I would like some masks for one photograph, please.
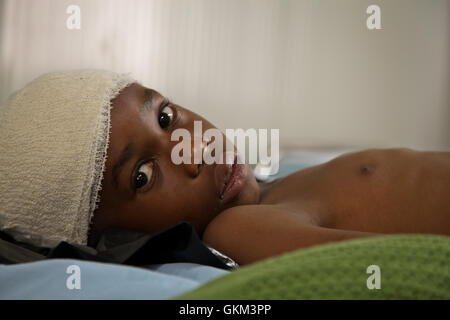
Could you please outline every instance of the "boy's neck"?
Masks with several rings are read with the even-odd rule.
[[[259,197],[258,204],[260,204],[265,197],[273,188],[279,181],[281,179],[275,179],[275,180],[268,182],[263,182],[265,181],[258,182],[259,190]]]

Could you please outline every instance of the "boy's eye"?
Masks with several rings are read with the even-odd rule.
[[[159,125],[160,123],[161,128],[165,129],[166,128],[169,126],[173,118],[174,113],[172,108],[168,106],[167,106],[163,108],[159,114],[158,119]]]
[[[151,180],[153,172],[153,164],[151,161],[140,166],[137,173],[135,177],[135,189],[138,189],[146,185]]]

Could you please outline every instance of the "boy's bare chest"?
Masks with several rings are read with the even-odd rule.
[[[408,152],[372,150],[345,155],[327,163],[299,171],[274,183],[263,197],[261,204],[272,204],[298,213],[307,221],[325,227],[340,229],[385,233],[414,232],[450,232],[450,202],[446,198],[442,190],[436,190],[432,196],[424,181],[424,170]],[[450,182],[450,161],[447,176],[439,179],[430,175],[430,179],[438,179],[434,183],[445,185]]]

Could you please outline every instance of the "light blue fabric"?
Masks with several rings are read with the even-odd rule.
[[[150,265],[149,268],[155,271],[171,275],[178,276],[202,283],[204,283],[216,278],[229,272],[225,270],[221,269],[198,264],[190,263],[170,263],[168,264],[160,264]]]
[[[178,263],[150,266],[153,270],[135,267],[112,264],[66,259],[50,259],[37,262],[11,265],[0,265],[0,299],[92,299],[168,299],[193,289],[210,280],[227,273],[227,271],[211,267],[184,263]],[[75,288],[69,289],[66,281],[74,279],[75,274],[73,270],[68,273],[67,268],[72,265],[78,266],[80,271],[80,289]]]

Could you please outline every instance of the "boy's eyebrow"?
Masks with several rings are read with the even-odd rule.
[[[142,109],[146,112],[150,112],[153,107],[153,90],[146,88],[145,91],[145,101],[143,105],[142,104]]]
[[[113,182],[116,188],[118,188],[118,178],[124,165],[133,157],[134,153],[134,144],[131,140],[122,151],[117,161],[112,170]],[[153,90],[149,89],[150,88],[145,88],[145,100],[141,108],[144,112],[150,112],[153,107]]]
[[[130,141],[122,151],[117,161],[112,170],[113,182],[116,188],[118,188],[118,178],[124,165],[131,159],[134,153],[134,145],[133,141]]]

